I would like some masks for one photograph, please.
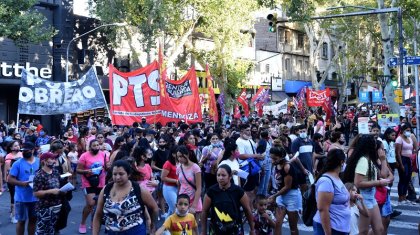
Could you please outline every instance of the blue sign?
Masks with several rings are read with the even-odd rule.
[[[381,103],[382,101],[382,92],[380,91],[373,91],[372,94],[372,102]]]
[[[359,91],[359,102],[362,103],[369,103],[370,101],[369,92]]]
[[[406,65],[419,65],[420,63],[420,56],[406,56],[405,58],[404,56],[404,61],[402,62]]]
[[[398,58],[397,57],[393,57],[389,59],[389,66],[393,67],[398,65]]]

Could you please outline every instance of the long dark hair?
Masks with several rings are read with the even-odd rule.
[[[187,148],[186,146],[182,145],[183,146],[179,146],[178,151],[179,152],[183,155],[187,155],[189,160],[194,163],[198,164],[198,161],[194,153]]]
[[[339,149],[333,149],[329,151],[327,155],[326,160],[323,167],[318,176],[318,180],[324,173],[329,172],[334,170],[338,167],[346,160],[346,156],[343,150]]]
[[[176,159],[177,158],[173,156],[173,155],[177,156],[176,155],[178,151],[178,147],[177,146],[173,146],[172,148],[171,146],[170,153],[167,160],[173,165],[175,166],[177,161]]]
[[[393,129],[389,127],[385,130],[384,135],[384,139],[388,144],[392,141],[389,137],[390,134],[395,133],[397,132]]]
[[[131,155],[135,160],[137,164],[139,164],[143,161],[142,157],[145,156],[146,156],[147,152],[147,148],[145,148],[141,146],[136,146],[133,151]]]
[[[237,149],[237,145],[235,141],[234,140],[230,138],[226,138],[226,140],[224,142],[224,146],[225,150],[223,154],[223,156],[221,160],[222,161],[229,159],[232,156],[232,152],[236,150]]]
[[[355,170],[357,164],[362,157],[366,157],[368,160],[368,179],[370,180],[374,178],[374,170],[372,166],[372,162],[377,168],[377,161],[378,157],[376,149],[376,142],[373,135],[361,135],[359,139],[355,145],[355,149],[352,154],[348,159],[346,168],[344,172],[343,178],[344,182],[354,182]]]

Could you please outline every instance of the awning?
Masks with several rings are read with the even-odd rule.
[[[300,89],[301,89],[304,87],[312,87],[312,82],[308,81],[290,80],[285,80],[284,89],[286,93],[298,93]],[[325,87],[325,85],[323,84],[320,89],[324,89]]]
[[[271,94],[271,101],[282,101],[289,98],[289,97],[285,92],[279,91],[272,91]]]

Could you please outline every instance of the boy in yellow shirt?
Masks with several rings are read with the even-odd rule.
[[[180,194],[177,198],[176,209],[175,213],[168,217],[165,221],[163,225],[156,231],[156,235],[162,235],[165,230],[169,231],[171,235],[198,235],[198,228],[197,223],[193,214],[189,213],[188,212],[190,205],[190,199],[188,195],[184,194]]]

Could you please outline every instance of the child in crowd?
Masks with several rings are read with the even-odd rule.
[[[255,225],[255,231],[256,235],[271,235],[273,234],[273,230],[275,227],[275,217],[273,213],[269,210],[267,209],[268,203],[268,198],[263,195],[257,195],[255,200],[255,204],[257,209],[253,214],[254,221]]]
[[[68,148],[69,152],[68,152],[67,156],[70,161],[72,172],[71,183],[75,186],[77,182],[77,174],[76,170],[78,162],[78,158],[77,145],[73,143],[69,143]]]
[[[168,217],[165,221],[163,225],[157,230],[156,235],[162,235],[166,229],[173,235],[198,235],[198,226],[196,221],[194,215],[188,212],[190,205],[190,197],[186,194],[180,194],[177,198],[176,205],[176,209],[175,213]]]
[[[359,234],[359,230],[358,227],[360,214],[359,213],[363,214],[364,216],[368,216],[368,210],[364,204],[362,195],[358,194],[356,186],[352,183],[346,183],[345,186],[349,192],[350,194],[350,200],[351,214],[350,229],[351,227],[350,235],[355,235]]]

